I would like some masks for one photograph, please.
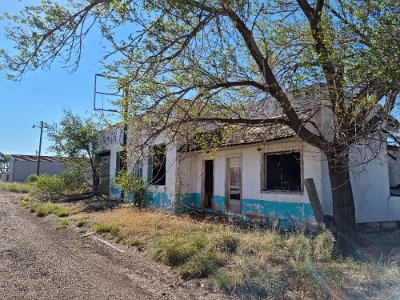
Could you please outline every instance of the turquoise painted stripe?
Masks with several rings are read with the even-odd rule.
[[[214,204],[213,202],[214,207],[213,208],[217,211],[225,211],[225,198],[224,196],[214,195],[213,200]]]
[[[256,215],[269,218],[273,221],[280,219],[289,219],[288,213],[295,221],[299,222],[309,221],[314,218],[313,210],[310,203],[288,202],[281,202],[264,200],[246,199],[242,199],[242,214],[247,215]]]
[[[172,208],[172,203],[168,197],[166,193],[159,192],[157,193],[151,193],[151,197],[152,199],[149,204],[149,206],[151,206],[161,208],[166,210]]]

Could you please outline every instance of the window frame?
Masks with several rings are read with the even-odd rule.
[[[293,149],[291,150],[275,151],[271,151],[261,152],[260,184],[261,189],[260,191],[261,193],[278,194],[304,194],[304,164],[303,151],[299,149]],[[292,153],[300,153],[300,190],[273,190],[267,189],[267,161],[266,157],[269,155],[278,155],[289,154]]]
[[[149,152],[148,166],[147,170],[149,173],[151,168],[151,180],[149,174],[147,174],[147,180],[149,185],[162,187],[166,186],[167,182],[167,151],[168,153],[167,145],[163,143],[158,144],[150,145],[151,149]],[[154,182],[154,148],[156,148],[157,147],[163,147],[165,148],[165,152],[164,157],[165,155],[164,162],[165,171],[164,178],[164,182],[163,184],[157,183]]]

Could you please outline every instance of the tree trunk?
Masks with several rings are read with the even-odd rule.
[[[334,218],[336,227],[341,231],[346,230],[345,232],[356,230],[355,209],[352,187],[350,179],[349,162],[349,153],[347,151],[339,156],[333,155],[328,156],[328,165],[331,184]]]
[[[92,174],[93,185],[92,190],[93,194],[97,195],[99,192],[99,182],[100,184],[99,176],[98,176],[96,171],[93,171]]]

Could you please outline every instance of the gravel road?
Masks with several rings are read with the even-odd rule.
[[[119,248],[126,250],[126,253],[121,253],[101,243],[91,237],[81,238],[79,233],[72,229],[56,230],[54,217],[38,218],[24,209],[18,206],[18,196],[0,192],[0,299],[141,299],[232,299],[222,294],[212,292],[201,286],[201,281],[184,281],[174,274],[169,267],[152,262],[142,253],[135,249],[118,245]]]

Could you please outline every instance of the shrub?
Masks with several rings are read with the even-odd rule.
[[[134,205],[140,208],[146,206],[151,199],[149,196],[149,192],[146,187],[147,185],[146,181],[142,178],[126,172],[126,171],[121,169],[116,179],[117,183],[121,189],[125,194],[125,200],[130,198],[131,196],[133,201]]]
[[[62,198],[64,195],[65,185],[64,181],[62,177],[57,175],[41,175],[37,177],[37,181],[33,183],[33,194],[38,200],[43,201],[56,200]]]
[[[74,158],[72,159],[68,159],[63,162],[63,171],[62,175],[61,175],[65,185],[69,191],[79,192],[86,191],[90,186],[85,176],[88,173],[86,172],[87,166],[87,160],[78,158]]]
[[[28,183],[33,183],[37,181],[38,177],[38,176],[34,174],[30,174],[32,175],[29,175],[26,181]]]

